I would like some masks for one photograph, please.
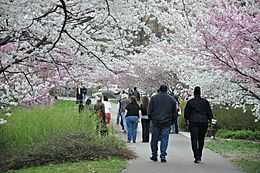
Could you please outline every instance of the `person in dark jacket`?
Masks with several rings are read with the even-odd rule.
[[[141,116],[142,132],[142,142],[149,142],[149,135],[150,121],[148,117],[148,113],[147,113],[149,102],[149,98],[147,96],[143,96],[141,99],[141,106],[140,104],[141,110],[142,116]]]
[[[84,102],[87,98],[87,89],[84,85],[82,89],[81,87],[80,93],[81,91],[82,98]]]
[[[152,157],[151,155],[150,160],[157,161],[157,157],[158,145],[159,136],[161,136],[161,141],[160,145],[161,155],[160,153],[161,162],[166,162],[167,149],[169,137],[170,127],[174,122],[176,118],[176,102],[174,98],[168,94],[167,93],[167,86],[165,85],[161,85],[160,88],[160,92],[157,94],[151,97],[150,102],[148,108],[148,116],[150,120],[151,120],[153,125],[152,128],[152,137],[150,145],[151,145]]]
[[[200,87],[196,86],[194,90],[194,98],[190,99],[187,103],[185,107],[184,114],[185,121],[188,126],[189,124],[189,128],[191,136],[191,142],[193,153],[195,158],[194,163],[199,163],[201,160],[203,147],[204,145],[204,140],[206,132],[208,127],[208,123],[212,124],[211,123],[213,117],[212,115],[212,111],[209,102],[205,99],[201,98],[201,91]]]
[[[137,101],[140,101],[140,93],[137,89],[137,87],[134,87],[133,95],[136,97]]]

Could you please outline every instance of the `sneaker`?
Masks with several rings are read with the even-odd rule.
[[[165,159],[161,159],[161,163],[164,163],[168,161]]]
[[[196,160],[195,158],[194,163],[198,164],[200,162],[197,158]]]
[[[158,160],[158,159],[154,157],[150,157],[150,160],[157,162]]]

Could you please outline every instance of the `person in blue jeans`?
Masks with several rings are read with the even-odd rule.
[[[128,142],[130,143],[132,140],[134,144],[135,143],[136,143],[137,128],[138,124],[139,117],[141,117],[141,109],[139,105],[137,104],[137,100],[135,96],[131,96],[130,100],[130,104],[127,105],[125,109],[126,121],[128,133]]]
[[[161,153],[160,156],[161,162],[166,162],[167,160],[166,159],[168,143],[171,124],[172,125],[176,119],[176,101],[173,97],[168,94],[167,93],[167,86],[163,84],[163,85],[160,86],[160,92],[157,94],[151,97],[150,102],[148,108],[148,116],[149,118],[152,122],[152,138],[150,144],[151,146],[152,156],[149,158],[154,161],[157,161],[158,153],[158,147],[159,135],[161,139],[160,148]]]

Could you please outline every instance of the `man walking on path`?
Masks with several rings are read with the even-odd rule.
[[[140,101],[140,93],[137,89],[137,87],[134,87],[133,95],[137,98],[137,101]]]
[[[152,96],[148,109],[148,116],[150,120],[152,120],[153,127],[152,128],[152,139],[150,144],[151,146],[152,154],[153,155],[149,158],[154,161],[157,161],[158,144],[159,136],[161,137],[160,149],[161,155],[160,153],[161,162],[166,162],[166,158],[167,152],[166,152],[168,144],[170,128],[176,118],[176,102],[174,98],[167,94],[167,86],[165,85],[161,85],[160,88],[160,92],[156,95]]]
[[[191,141],[193,153],[195,158],[194,163],[199,163],[201,160],[203,147],[204,145],[204,140],[206,132],[208,127],[208,123],[211,123],[212,117],[212,113],[209,102],[205,99],[201,98],[201,91],[200,87],[195,87],[194,92],[194,98],[193,98],[187,102],[184,112],[184,116],[186,124],[189,125],[189,128],[191,136]]]

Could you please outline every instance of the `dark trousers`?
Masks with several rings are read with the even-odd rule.
[[[202,155],[202,152],[204,144],[204,140],[205,136],[208,126],[208,124],[206,123],[190,123],[189,128],[191,136],[191,143],[194,156],[195,159],[201,159]]]
[[[142,142],[149,142],[149,135],[150,121],[149,119],[141,119],[142,129]]]
[[[178,120],[177,118],[175,122],[174,121],[175,129],[175,133],[178,134],[179,133]]]

